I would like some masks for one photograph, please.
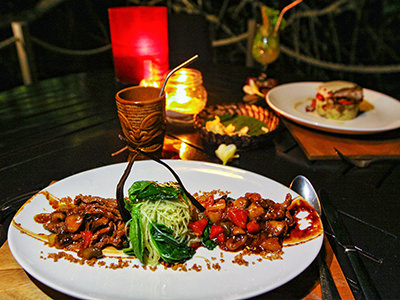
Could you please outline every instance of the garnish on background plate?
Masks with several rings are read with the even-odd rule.
[[[227,163],[228,162],[235,158],[238,158],[239,156],[240,155],[236,154],[237,148],[235,144],[230,144],[228,145],[224,144],[220,144],[216,151],[215,152],[216,156],[222,161],[223,165],[226,165]]]
[[[255,118],[249,116],[236,114],[224,114],[226,115],[216,116],[212,119],[206,121],[205,126],[207,130],[219,134],[223,135],[225,134],[231,136],[235,135],[242,136],[255,136],[263,134],[270,132],[269,131],[268,125],[261,121]]]

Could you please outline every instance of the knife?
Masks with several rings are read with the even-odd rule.
[[[335,236],[337,242],[345,249],[345,253],[349,260],[352,268],[357,278],[358,282],[366,300],[377,300],[381,298],[359,255],[358,251],[355,248],[352,240],[338,212],[338,211],[330,201],[326,191],[320,189],[320,199],[324,213],[328,222],[328,224],[331,228]]]

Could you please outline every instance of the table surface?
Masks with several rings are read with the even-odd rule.
[[[43,189],[51,182],[88,169],[125,161],[127,153],[114,156],[110,155],[125,146],[118,136],[120,129],[113,95],[123,86],[116,82],[112,71],[107,70],[102,72],[74,74],[63,77],[45,80],[32,86],[23,86],[0,93],[0,205],[11,202],[20,205],[34,192]],[[258,173],[288,186],[295,176],[301,174],[309,178],[317,188],[326,190],[331,200],[338,209],[355,244],[371,254],[378,260],[362,256],[363,261],[383,300],[400,298],[400,262],[398,253],[400,225],[397,216],[400,206],[398,202],[399,195],[400,167],[398,162],[386,162],[373,164],[366,168],[356,168],[340,160],[309,160],[286,128],[282,128],[269,143],[258,149],[240,152],[240,157],[232,161],[230,165]],[[242,102],[243,95],[242,88],[248,76],[256,75],[256,71],[236,66],[208,66],[201,69],[208,94],[208,105]],[[169,126],[168,133],[180,139],[189,140],[192,147],[179,158],[218,162],[215,157],[204,152],[202,142],[194,129]],[[327,236],[355,298],[363,299],[358,283],[343,250],[326,229]],[[5,242],[7,225],[11,218],[11,214],[3,223],[1,242]],[[259,105],[264,106],[266,101],[259,101]],[[278,81],[285,82],[278,77]]]

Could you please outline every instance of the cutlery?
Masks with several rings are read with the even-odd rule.
[[[338,149],[334,148],[337,153],[342,160],[356,167],[361,168],[365,168],[369,166],[370,164],[375,163],[387,161],[400,161],[400,157],[398,158],[393,157],[389,158],[385,158],[367,159],[354,159],[341,153]]]
[[[320,190],[320,197],[323,209],[325,215],[329,225],[335,236],[336,241],[345,249],[345,253],[348,258],[356,276],[361,289],[363,293],[366,300],[376,300],[381,299],[379,294],[361,259],[357,250],[337,210],[330,201],[327,194],[324,190]]]
[[[317,260],[319,268],[321,289],[322,299],[328,299],[330,300],[341,299],[329,269],[323,256],[321,252],[318,255]],[[290,185],[291,189],[299,194],[308,201],[311,206],[316,210],[320,217],[322,216],[322,212],[320,202],[318,196],[309,180],[305,177],[301,175],[297,175],[292,181]]]

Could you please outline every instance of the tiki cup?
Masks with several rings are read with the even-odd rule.
[[[161,90],[158,88],[150,87],[134,86],[123,89],[116,94],[116,102],[118,111],[118,115],[123,133],[128,142],[128,148],[130,152],[130,157],[136,153],[135,148],[138,148],[144,152],[152,154],[157,157],[161,157],[166,126],[165,103],[165,92],[161,98],[159,95]],[[144,159],[145,157],[139,154],[137,159]]]

